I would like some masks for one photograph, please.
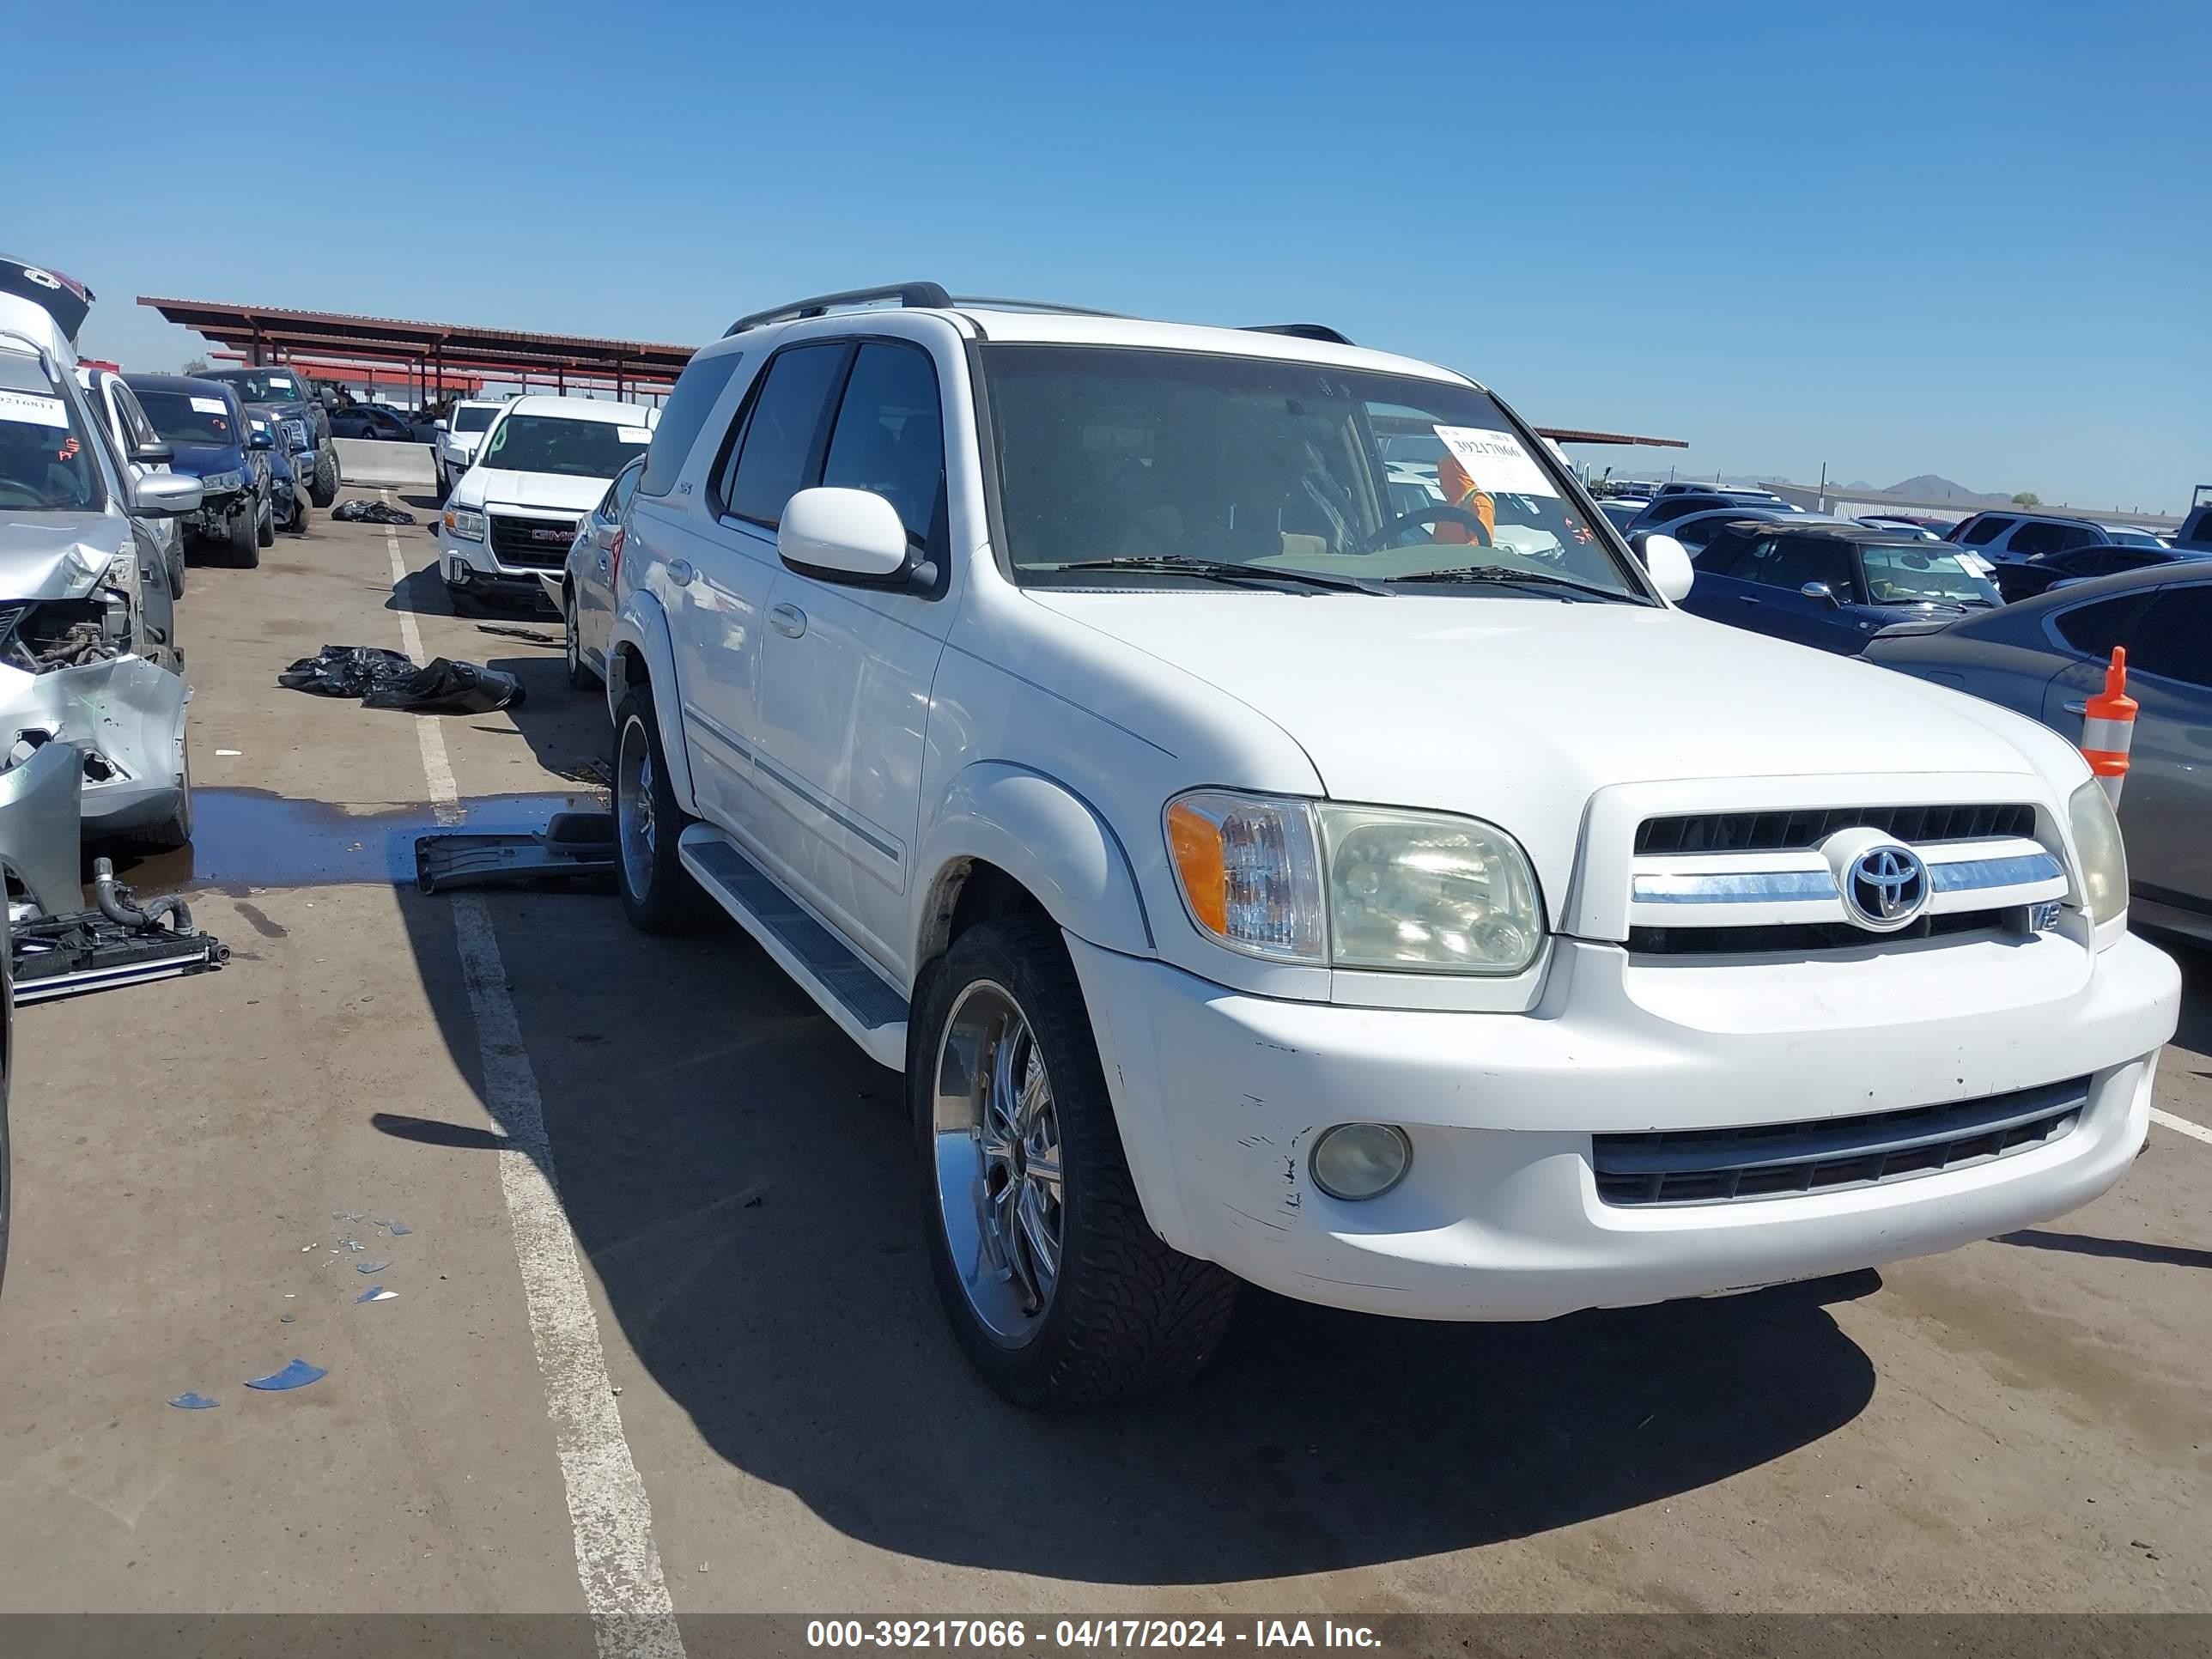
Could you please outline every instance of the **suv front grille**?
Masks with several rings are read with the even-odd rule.
[[[1893,1182],[2002,1158],[2058,1139],[2075,1127],[2089,1101],[2089,1079],[2082,1079],[1950,1104],[1803,1122],[1727,1129],[1598,1134],[1593,1137],[1593,1164],[1600,1200],[1615,1206],[1679,1206],[1729,1202]]]
[[[556,570],[563,566],[579,521],[511,517],[495,514],[489,515],[489,544],[495,556],[505,565]]]
[[[1800,953],[1860,948],[2020,926],[2021,907],[1923,915],[1917,921],[1895,932],[1879,933],[1847,922],[1820,922],[1726,927],[1632,927],[1627,947],[1633,955],[1742,955],[1763,953]]]
[[[2033,837],[2036,809],[2027,804],[1948,805],[1846,807],[1753,812],[1714,812],[1650,818],[1638,826],[1634,849],[1638,855],[1717,852],[1782,852],[1810,849],[1839,830],[1868,827],[1912,845],[1948,841]]]

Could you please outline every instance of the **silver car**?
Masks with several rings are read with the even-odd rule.
[[[603,681],[613,607],[613,578],[619,562],[623,533],[623,520],[647,461],[641,454],[630,460],[612,480],[597,506],[580,522],[561,573],[540,572],[539,580],[564,619],[568,673],[572,686],[588,690]]]
[[[2139,704],[2119,813],[2130,872],[2131,915],[2137,922],[2212,943],[2212,564],[2156,565],[2069,586],[1934,630],[1905,629],[1875,638],[1864,652],[1867,659],[1982,696],[2029,716],[2079,743],[2086,698],[2100,690],[2113,647],[2128,650],[2127,691]]]

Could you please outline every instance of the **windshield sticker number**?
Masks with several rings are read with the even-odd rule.
[[[194,396],[190,398],[190,407],[196,413],[219,415],[226,413],[226,405],[222,399]]]
[[[1493,495],[1501,493],[1555,498],[1559,493],[1542,467],[1510,432],[1436,424],[1434,430],[1478,488]]]
[[[625,444],[648,445],[652,435],[649,428],[640,427],[619,427],[617,430],[618,441]]]
[[[65,429],[69,422],[66,410],[59,398],[13,391],[0,390],[0,418],[14,422]]]

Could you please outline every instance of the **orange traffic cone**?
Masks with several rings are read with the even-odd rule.
[[[2114,647],[2103,692],[2087,700],[2081,750],[2117,811],[2129,765],[2129,753],[2138,704],[2125,693],[2126,674],[2124,647]]]

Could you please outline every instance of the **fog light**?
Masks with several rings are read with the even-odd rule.
[[[1411,1166],[1412,1151],[1407,1137],[1396,1127],[1371,1123],[1351,1123],[1335,1126],[1323,1132],[1314,1145],[1309,1165],[1316,1183],[1325,1194],[1342,1200],[1357,1201],[1381,1197],[1400,1182]]]

